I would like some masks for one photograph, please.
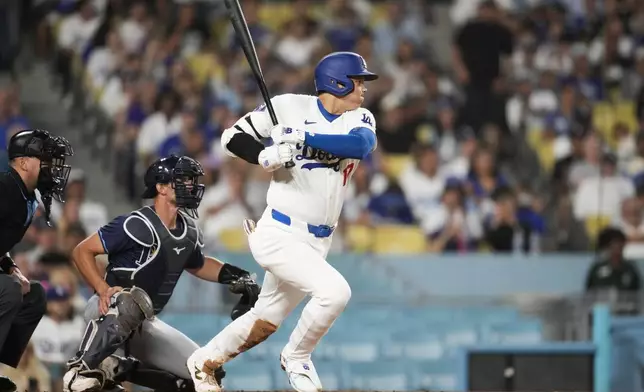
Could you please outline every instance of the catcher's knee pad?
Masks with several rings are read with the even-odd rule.
[[[89,320],[78,354],[66,364],[70,367],[80,366],[87,370],[97,369],[99,364],[121,346],[144,321],[154,316],[152,302],[148,295],[143,290],[136,288],[123,290],[115,295],[114,302],[107,314],[96,320]]]

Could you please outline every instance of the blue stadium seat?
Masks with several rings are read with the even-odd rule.
[[[539,320],[521,320],[519,321],[498,324],[486,325],[481,328],[481,335],[485,343],[500,344],[531,344],[543,342],[543,334],[542,330],[543,326]]]
[[[349,389],[372,390],[405,390],[409,388],[408,375],[408,368],[402,361],[379,361],[372,363],[355,363],[347,366],[348,374],[347,385],[344,386]]]
[[[250,390],[254,391],[263,390],[270,390],[274,389],[273,375],[269,365],[267,363],[259,362],[245,361],[240,358],[236,358],[224,365],[226,372],[226,376],[223,382],[224,388],[228,390]],[[279,366],[279,361],[273,364],[273,366]]]
[[[439,336],[428,334],[408,334],[404,333],[394,335],[391,342],[381,343],[381,352],[384,359],[401,359],[408,358],[416,360],[439,360],[444,354],[444,344]]]
[[[424,361],[407,363],[410,370],[410,387],[415,389],[451,391],[456,390],[457,384],[458,366],[452,361]]]

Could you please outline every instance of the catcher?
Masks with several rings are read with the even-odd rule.
[[[176,284],[184,270],[204,280],[230,285],[231,291],[243,296],[232,312],[233,319],[248,311],[258,299],[259,287],[245,270],[202,254],[202,234],[195,221],[197,208],[203,196],[205,186],[199,183],[199,179],[204,173],[200,163],[188,157],[172,156],[155,161],[147,170],[144,180],[146,188],[142,198],[154,198],[154,204],[118,217],[79,244],[73,252],[73,260],[82,275],[96,293],[89,301],[85,313],[88,325],[78,353],[68,363],[69,369],[63,379],[65,392],[97,391],[105,389],[120,389],[119,382],[127,381],[160,391],[193,391],[194,387],[185,364],[188,357],[198,348],[197,344],[177,330],[155,317],[159,314],[170,299]],[[101,277],[96,266],[95,256],[107,253],[109,262],[105,278]],[[216,377],[221,378],[226,374],[222,370]]]

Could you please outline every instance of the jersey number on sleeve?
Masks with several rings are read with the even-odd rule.
[[[346,186],[349,178],[355,166],[356,165],[352,162],[347,165],[347,166],[343,171],[343,186]]]

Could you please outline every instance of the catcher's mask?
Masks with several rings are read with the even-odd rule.
[[[64,193],[71,168],[71,166],[65,164],[66,157],[73,156],[74,153],[70,143],[64,137],[51,135],[48,131],[35,129],[37,130],[24,130],[17,133],[10,139],[8,150],[9,159],[12,160],[19,157],[33,157],[40,160],[40,169],[37,184],[37,188],[41,195],[41,200],[45,207],[46,216],[48,221],[52,198],[60,202],[64,202]]]
[[[153,163],[148,169],[144,178],[146,189],[141,198],[153,198],[157,196],[156,184],[171,184],[175,192],[176,204],[178,208],[182,208],[189,215],[195,218],[198,216],[197,211],[204,194],[205,186],[199,182],[199,178],[204,175],[204,171],[201,165],[195,160],[186,156],[179,157],[172,155],[172,156],[160,159]]]

